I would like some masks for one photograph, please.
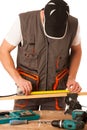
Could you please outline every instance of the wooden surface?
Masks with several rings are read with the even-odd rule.
[[[35,92],[33,92],[29,95],[25,96],[27,95],[21,95],[23,96],[17,95],[5,97],[0,97],[0,100],[8,100],[21,99],[26,99],[39,98],[43,98],[56,97],[61,97],[68,96],[66,95],[70,92],[66,91],[61,91],[63,92],[59,91],[47,91],[43,92],[42,90],[41,95],[39,91]],[[77,94],[79,95],[77,96],[87,96],[87,92],[81,92]]]
[[[40,120],[34,121],[30,121],[28,124],[16,125],[13,126],[9,124],[6,124],[2,125],[1,123],[0,128],[0,130],[65,130],[63,129],[62,129],[51,126],[51,124],[40,123],[40,121],[44,120],[47,121],[45,120],[50,120],[51,121],[56,119],[57,120],[68,119],[72,119],[70,115],[66,114],[66,116],[63,111],[37,111],[36,113],[40,114],[40,118],[41,116]],[[84,130],[87,130],[87,126],[86,124]]]

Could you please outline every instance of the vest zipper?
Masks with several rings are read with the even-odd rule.
[[[49,52],[49,42],[47,37],[46,36],[47,45],[46,43],[47,48],[46,46],[47,50],[46,55],[46,90],[49,90],[47,89],[48,87],[48,64]]]

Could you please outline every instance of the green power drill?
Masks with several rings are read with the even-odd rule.
[[[53,120],[51,123],[52,126],[65,129],[70,130],[80,130],[84,128],[85,123],[83,121],[69,120]]]
[[[84,110],[75,109],[77,110],[73,110],[72,113],[72,119],[78,121],[83,121],[85,124],[87,121],[87,111],[82,111]]]

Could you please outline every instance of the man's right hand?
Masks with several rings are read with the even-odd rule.
[[[21,77],[22,78],[18,79],[18,82],[17,80],[16,84],[20,91],[21,90],[22,91],[24,95],[29,95],[30,94],[32,90],[32,86],[31,82]]]

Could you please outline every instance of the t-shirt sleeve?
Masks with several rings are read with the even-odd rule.
[[[16,20],[10,29],[5,38],[7,42],[14,46],[17,46],[21,41],[22,43],[22,36],[21,31],[20,22],[19,15]]]
[[[80,33],[80,27],[78,23],[77,31],[73,41],[72,44],[74,46],[81,44],[81,40]]]

